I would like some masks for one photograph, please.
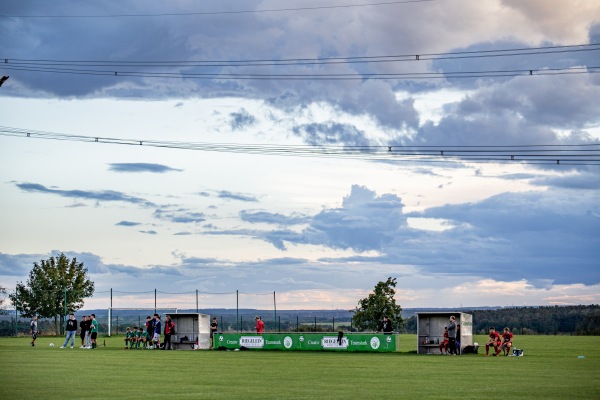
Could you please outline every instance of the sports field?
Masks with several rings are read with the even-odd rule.
[[[100,347],[96,350],[60,349],[63,338],[40,337],[35,348],[29,347],[29,338],[0,338],[0,399],[185,399],[421,399],[426,398],[459,400],[466,399],[600,399],[600,337],[552,336],[516,336],[514,345],[525,350],[525,357],[485,357],[480,347],[480,354],[454,357],[437,355],[416,355],[416,335],[402,335],[400,353],[360,353],[249,351],[187,351],[123,350],[123,337],[99,338]],[[485,344],[485,337],[477,336],[474,341]]]

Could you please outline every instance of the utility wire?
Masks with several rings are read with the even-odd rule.
[[[251,14],[275,12],[305,11],[331,9],[338,9],[381,6],[400,5],[415,3],[420,3],[433,2],[437,0],[406,0],[402,1],[382,2],[373,3],[323,6],[290,8],[272,9],[244,10],[192,12],[172,13],[138,14],[118,14],[96,15],[0,15],[0,18],[130,18],[134,17],[138,18],[155,17],[176,17],[199,16],[229,15],[238,14]]]
[[[467,162],[491,162],[500,163],[513,162],[527,164],[592,165],[600,165],[600,143],[590,143],[566,145],[525,145],[499,146],[422,146],[398,145],[332,146],[248,144],[185,142],[101,137],[74,135],[6,127],[0,127],[0,136],[44,139],[49,140],[101,143],[201,151],[241,154],[356,159],[371,161],[381,161],[404,162],[408,161],[427,162],[446,162],[450,161]]]
[[[451,71],[438,73],[431,72],[397,73],[342,73],[320,74],[315,73],[307,74],[250,74],[163,72],[119,71],[111,71],[63,68],[38,68],[28,67],[10,66],[3,69],[10,70],[73,75],[92,75],[101,76],[124,77],[161,78],[184,79],[223,80],[311,80],[315,81],[324,80],[406,80],[429,79],[474,78],[493,77],[511,77],[533,75],[557,75],[590,74],[600,72],[600,66],[557,68],[506,70],[498,70],[455,72]]]
[[[588,44],[582,44],[558,46],[550,46],[488,50],[450,52],[364,56],[309,58],[261,59],[225,60],[195,60],[181,61],[169,60],[147,61],[81,60],[33,59],[25,59],[0,57],[4,64],[23,66],[39,66],[48,67],[52,66],[91,67],[178,67],[217,67],[266,66],[292,66],[367,63],[396,62],[459,59],[490,57],[525,56],[596,51],[600,51],[600,43],[592,43]]]

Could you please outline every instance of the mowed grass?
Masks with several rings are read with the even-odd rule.
[[[489,398],[522,399],[600,399],[600,337],[552,336],[516,336],[515,345],[525,350],[525,357],[485,357],[480,347],[480,354],[454,357],[437,355],[416,355],[416,335],[402,335],[400,353],[355,353],[256,351],[195,351],[123,350],[123,337],[99,338],[99,344],[106,342],[106,347],[100,346],[97,350],[60,349],[63,338],[40,337],[35,348],[30,347],[28,338],[0,338],[0,399],[63,399],[67,398],[106,399],[281,399],[481,399]],[[485,344],[485,337],[477,336],[474,341]],[[51,341],[56,347],[48,347]]]

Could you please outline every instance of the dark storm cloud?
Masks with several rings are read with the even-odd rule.
[[[377,251],[377,256],[357,256],[320,260],[327,262],[375,262],[393,265],[413,265],[424,274],[445,274],[483,277],[504,281],[526,280],[531,282],[548,281],[558,284],[584,283],[589,285],[600,283],[600,271],[597,267],[597,261],[600,257],[600,203],[596,190],[574,192],[552,189],[544,192],[510,193],[494,196],[478,202],[434,207],[419,213],[404,213],[401,199],[392,194],[379,195],[365,187],[355,185],[340,207],[324,210],[307,221],[308,227],[299,232],[286,229],[268,230],[246,230],[210,231],[215,235],[237,235],[265,241],[284,251],[289,244],[309,244],[360,252]],[[440,232],[419,230],[407,226],[408,216],[447,220],[449,229]]]
[[[253,116],[246,110],[242,108],[237,112],[233,112],[229,114],[231,119],[230,123],[232,130],[238,130],[257,124],[257,119]]]
[[[11,255],[3,253],[0,253],[0,275],[11,276],[23,276],[27,275],[33,266],[33,263],[45,258],[43,255],[29,255],[23,254]]]
[[[179,172],[183,170],[169,167],[161,164],[145,163],[111,163],[109,170],[116,172],[129,172],[136,173],[141,172],[162,173],[175,171]]]
[[[130,196],[120,192],[107,190],[99,191],[69,190],[64,190],[48,188],[40,184],[28,183],[18,183],[15,185],[25,192],[38,193],[43,193],[55,195],[62,197],[92,200],[103,202],[109,202],[118,201],[142,205],[148,207],[156,206],[151,202],[141,198]]]

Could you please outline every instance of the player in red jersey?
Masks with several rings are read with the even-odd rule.
[[[506,355],[508,355],[512,346],[512,344],[513,334],[510,332],[508,327],[506,327],[503,332],[501,336],[502,338],[502,342],[501,344],[497,349],[496,353],[493,355],[497,356],[504,350],[506,350]]]
[[[490,327],[489,332],[488,340],[485,345],[486,349],[486,356],[489,356],[489,349],[492,345],[493,346],[495,351],[498,351],[498,349],[501,344],[501,342],[500,335],[496,332],[494,327]]]
[[[441,354],[448,354],[449,339],[447,326],[444,329],[443,340],[439,345],[439,349]]]

